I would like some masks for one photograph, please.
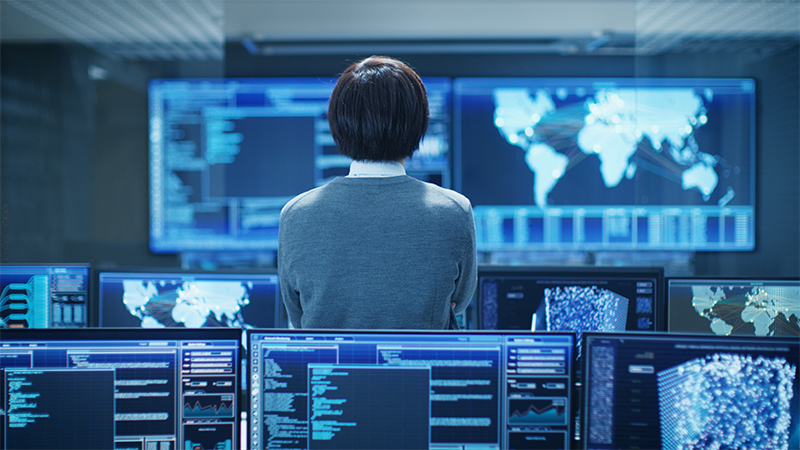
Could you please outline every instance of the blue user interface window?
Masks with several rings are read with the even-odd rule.
[[[96,329],[5,330],[0,345],[0,376],[4,409],[0,441],[2,448],[53,449],[211,449],[230,450],[238,448],[240,442],[241,330],[227,329],[203,330],[112,330]]]
[[[226,79],[153,79],[149,84],[149,105],[150,249],[158,254],[194,251],[274,251],[277,247],[279,214],[283,205],[291,198],[349,172],[350,159],[339,154],[330,132],[327,117],[328,101],[336,81],[332,78],[230,78]],[[446,187],[451,187],[451,81],[443,78],[427,78],[423,80],[429,97],[430,125],[418,151],[406,162],[406,171],[411,176]]]
[[[627,448],[766,448],[783,449],[800,448],[800,393],[798,389],[798,365],[800,361],[800,341],[793,338],[700,335],[694,334],[614,334],[584,333],[584,351],[586,356],[583,368],[583,448],[600,450]]]
[[[603,78],[458,78],[454,80],[454,186],[474,203],[479,250],[632,250],[741,251],[755,248],[755,83],[753,79]]]
[[[535,334],[319,331],[315,332],[248,330],[249,430],[249,449],[454,449],[520,449],[532,447],[567,449],[572,441],[574,407],[572,403],[574,335],[569,333]]]
[[[80,328],[87,327],[88,317],[90,266],[86,264],[64,264],[56,265],[34,264],[2,264],[0,268],[0,288],[3,292],[0,296],[0,328]]]

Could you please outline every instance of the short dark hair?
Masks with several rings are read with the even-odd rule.
[[[339,78],[333,90],[328,107],[328,119],[331,133],[341,154],[356,160],[377,161],[395,161],[410,157],[418,148],[429,124],[429,111],[427,94],[423,83],[415,71],[402,61],[387,56],[371,56],[348,67]]]

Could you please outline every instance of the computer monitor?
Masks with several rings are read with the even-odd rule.
[[[574,333],[531,334],[468,332],[247,330],[250,429],[248,446],[249,450],[278,449],[484,449],[571,448],[574,427],[572,406]]]
[[[755,83],[753,79],[601,78],[458,78],[454,80],[454,161],[455,187],[473,202],[480,251],[579,250],[637,250],[736,251],[755,249]]]
[[[241,330],[231,329],[197,330],[86,329],[3,330],[0,345],[0,377],[3,405],[1,442],[4,448],[55,449],[238,449],[240,441]]]
[[[89,297],[90,273],[90,264],[1,264],[0,269],[0,288],[3,292],[0,296],[0,329],[13,328],[77,328],[86,327],[88,322],[87,306]]]
[[[777,279],[763,278],[757,279],[729,278],[670,277],[666,281],[667,330],[673,332],[728,335],[787,336],[800,337],[800,279]]]
[[[239,250],[269,252],[277,250],[279,210],[291,198],[305,191],[324,184],[334,177],[348,174],[351,159],[339,155],[327,122],[328,99],[336,82],[335,78],[225,78],[221,79],[152,79],[148,85],[149,105],[150,249],[156,253],[168,253]],[[451,188],[451,80],[443,78],[424,78],[430,109],[430,125],[418,151],[405,163],[408,175]]]
[[[202,327],[266,328],[285,327],[281,322],[287,320],[279,311],[283,308],[279,295],[279,281],[276,269],[248,270],[186,271],[162,269],[137,270],[125,269],[98,269],[96,273],[96,297],[98,316],[97,325],[103,327],[135,327],[150,328],[173,327],[197,328]]]
[[[800,449],[800,393],[798,389],[800,354],[800,340],[792,338],[666,334],[616,334],[584,333],[585,363],[583,367],[583,448],[595,450],[629,448],[653,449],[716,448]]]
[[[480,265],[478,271],[477,301],[472,305],[477,311],[477,324],[479,329],[543,331],[652,331],[663,330],[663,287],[664,273],[662,267],[601,267],[595,266],[561,267],[511,266]]]

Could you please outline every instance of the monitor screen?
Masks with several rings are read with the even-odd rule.
[[[755,169],[755,82],[751,79],[466,78],[454,80],[454,158],[455,188],[468,197],[474,204],[479,250],[627,250],[738,251],[754,249]]]
[[[572,404],[574,335],[570,333],[536,334],[509,334],[468,332],[289,331],[247,330],[250,391],[250,450],[273,449],[484,449],[571,448],[574,410]]]
[[[230,79],[154,79],[149,82],[150,222],[150,249],[157,253],[242,250],[255,251],[273,251],[277,248],[279,211],[288,200],[305,191],[324,184],[334,177],[348,174],[351,159],[339,155],[327,123],[327,104],[336,79],[328,78],[234,78]],[[430,110],[430,125],[418,151],[406,164],[407,173],[420,179],[451,188],[450,135],[451,81],[443,78],[422,79],[428,91]]]
[[[173,327],[197,328],[202,327],[276,328],[285,316],[279,312],[283,305],[280,300],[278,275],[275,270],[243,271],[147,271],[119,270],[96,270],[96,299],[98,307],[98,325],[102,327],[135,327],[150,328]]]
[[[87,326],[88,316],[87,306],[89,295],[90,266],[86,264],[1,264],[0,269],[0,288],[3,292],[0,296],[0,328],[79,328]]]
[[[655,331],[663,329],[663,267],[560,267],[506,266],[481,265],[478,272],[477,300],[476,304],[478,328],[482,329],[548,331]]]
[[[0,346],[0,377],[3,405],[1,442],[3,448],[54,449],[237,449],[240,441],[240,367],[241,330],[227,329],[203,330],[113,330],[89,329],[3,330]]]
[[[673,334],[615,334],[584,333],[586,359],[583,368],[583,449],[685,449],[692,448],[745,449],[800,449],[800,393],[798,389],[798,364],[800,360],[800,340],[795,338],[712,336]]]
[[[724,335],[789,336],[800,337],[800,279],[751,279],[719,278],[679,278],[669,277],[666,283],[667,331]]]

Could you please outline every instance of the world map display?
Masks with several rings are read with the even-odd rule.
[[[755,81],[750,79],[610,78],[474,78],[454,80],[454,188],[469,198],[473,205],[479,251],[588,250],[674,250],[689,251],[752,250],[755,245]]]
[[[179,285],[161,284],[136,280],[123,280],[123,303],[131,315],[139,319],[141,328],[157,328],[175,326],[194,328],[212,326],[245,327],[245,321],[241,310],[249,304],[249,289],[244,283],[235,281],[186,281]]]
[[[694,130],[708,123],[704,101],[713,101],[714,92],[708,88],[701,97],[691,88],[636,89],[632,88],[602,89],[587,97],[583,103],[558,109],[550,91],[542,88],[533,92],[525,88],[501,88],[494,91],[495,106],[494,123],[507,142],[524,150],[526,164],[534,174],[533,198],[536,205],[543,208],[547,206],[549,193],[563,176],[576,156],[558,152],[551,141],[560,141],[574,137],[578,149],[585,155],[595,155],[599,158],[601,175],[606,188],[616,187],[623,178],[632,179],[639,166],[631,159],[645,139],[656,153],[667,152],[662,158],[667,159],[679,178],[682,189],[699,191],[704,201],[708,201],[720,181],[715,169],[721,157],[701,150],[694,137]],[[736,195],[734,188],[729,188],[727,193],[718,202],[722,207]],[[563,99],[567,97],[568,90],[555,90],[555,95]],[[550,138],[554,126],[561,128]],[[536,131],[541,125],[543,133]]]
[[[708,321],[708,327],[714,334],[721,335],[752,333],[758,336],[787,335],[797,335],[800,328],[800,288],[792,287],[758,286],[747,289],[728,286],[697,285],[692,287],[692,306],[699,317]]]

